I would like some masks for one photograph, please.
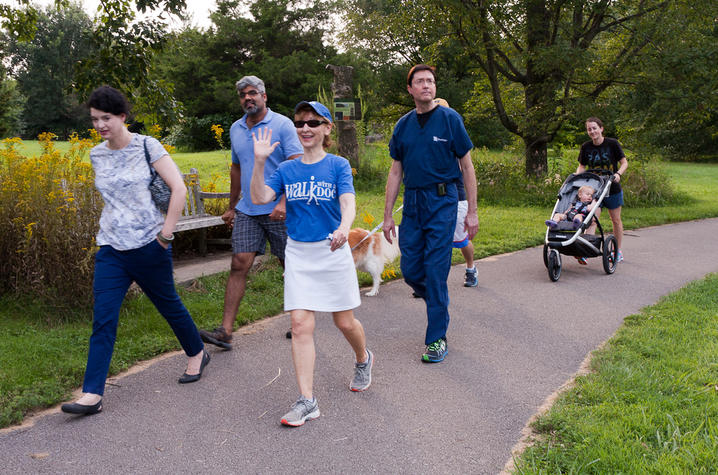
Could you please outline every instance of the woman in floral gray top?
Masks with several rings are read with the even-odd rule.
[[[92,92],[89,103],[93,125],[105,141],[93,148],[90,156],[95,175],[95,184],[105,202],[96,241],[99,248],[95,260],[93,326],[83,387],[83,394],[77,401],[61,406],[64,412],[79,414],[94,414],[102,411],[102,397],[115,342],[120,307],[131,282],[136,282],[170,325],[188,357],[187,368],[178,383],[187,383],[199,380],[203,370],[210,358],[204,347],[192,318],[176,293],[173,277],[170,244],[174,237],[173,232],[183,209],[187,191],[178,168],[159,142],[153,138],[129,132],[125,125],[129,112],[129,106],[123,94],[114,88],[103,86]],[[167,216],[163,216],[154,203],[148,188],[151,175],[144,150],[149,154],[151,165],[172,190]]]

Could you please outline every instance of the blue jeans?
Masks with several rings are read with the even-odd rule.
[[[120,308],[131,282],[135,281],[153,303],[161,315],[166,319],[187,355],[194,356],[202,351],[203,345],[195,324],[176,291],[173,278],[171,254],[170,249],[165,249],[154,239],[149,244],[137,249],[120,251],[108,246],[102,246],[95,256],[93,330],[90,339],[88,359],[82,391],[101,395],[104,393],[105,381],[108,373],[116,337]]]
[[[458,197],[455,185],[451,184],[447,187],[447,194],[443,196],[438,195],[435,188],[421,189],[406,189],[404,195],[402,220],[399,231],[399,244],[401,252],[401,270],[406,283],[411,286],[415,293],[424,298],[427,308],[427,327],[425,341],[427,345],[441,338],[445,338],[450,319],[448,309],[449,302],[447,281],[451,265],[453,236],[456,223]]]

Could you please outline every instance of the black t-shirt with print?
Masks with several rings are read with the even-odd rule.
[[[605,137],[603,141],[600,145],[594,145],[592,141],[585,142],[581,147],[578,159],[580,164],[585,166],[588,169],[603,169],[617,172],[619,168],[619,162],[625,155],[620,144],[617,139]],[[620,184],[613,182],[609,195],[620,193],[621,189]]]

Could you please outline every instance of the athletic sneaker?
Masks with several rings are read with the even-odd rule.
[[[427,346],[425,353],[422,356],[422,361],[427,362],[434,363],[443,361],[448,352],[448,348],[446,340],[443,338],[441,338]]]
[[[464,287],[475,287],[478,285],[477,274],[477,270],[475,266],[472,270],[467,268],[465,272],[465,276]]]
[[[616,263],[620,262],[624,260],[622,252],[619,250],[617,253]]]
[[[350,385],[350,390],[357,392],[360,392],[368,389],[371,384],[371,372],[374,358],[372,352],[367,349],[368,360],[363,363],[355,363],[354,377]]]
[[[207,330],[200,330],[199,333],[201,338],[204,342],[212,344],[228,350],[232,350],[232,334],[227,332],[224,328],[220,326],[215,329],[211,331]]]
[[[556,221],[552,220],[546,220],[545,223],[551,230],[555,229],[558,225],[558,224]]]
[[[315,419],[319,417],[320,413],[316,399],[316,398],[310,400],[301,395],[298,400],[292,405],[290,411],[283,416],[280,423],[287,426],[297,427],[303,425],[306,421]]]
[[[587,265],[587,261],[585,257],[582,257],[574,256],[579,264],[582,265]]]

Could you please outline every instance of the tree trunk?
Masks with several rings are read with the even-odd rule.
[[[337,130],[338,150],[339,155],[348,159],[352,167],[358,170],[359,166],[358,142],[357,140],[356,123],[352,120],[335,120],[335,125]],[[332,84],[332,88],[334,99],[338,99],[353,100],[353,68],[350,66],[341,66],[327,65],[327,68],[332,70],[334,74],[334,80]]]
[[[527,176],[536,176],[538,177],[546,175],[548,171],[547,160],[547,140],[544,138],[524,137],[525,149],[525,172]]]
[[[550,35],[551,17],[547,0],[527,0],[525,4],[526,8],[526,54],[527,58],[526,75],[527,80],[524,88],[526,113],[522,136],[525,144],[525,171],[528,176],[544,176],[547,172],[547,143],[551,140],[551,136],[546,129],[554,118],[556,107],[554,99],[556,92],[556,83],[551,74],[552,69],[546,68],[545,60],[539,60],[545,53],[546,46],[550,44]]]

